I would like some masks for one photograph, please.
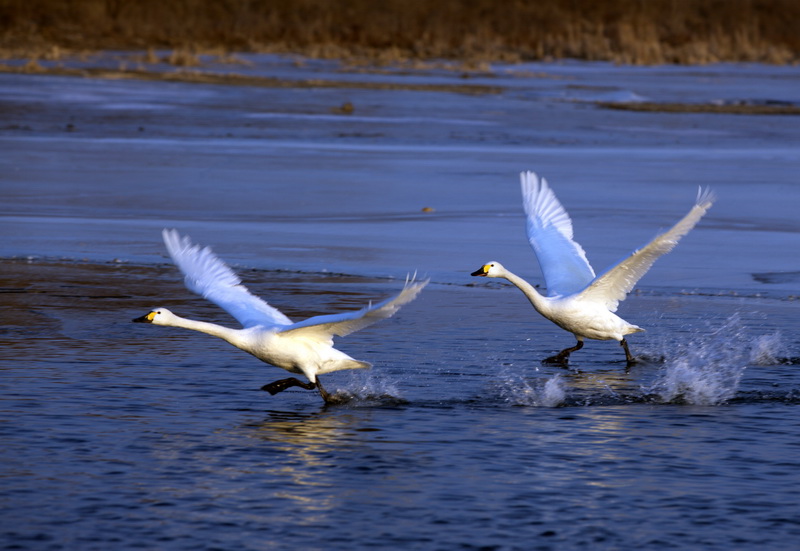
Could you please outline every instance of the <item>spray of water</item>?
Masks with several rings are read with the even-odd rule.
[[[340,404],[359,405],[385,405],[390,404],[395,405],[405,402],[397,386],[392,382],[378,375],[372,369],[350,373],[350,379],[344,388],[339,388],[333,399]]]
[[[759,336],[754,339],[750,353],[750,363],[757,365],[773,365],[781,362],[784,356],[784,346],[781,332],[774,332],[776,333]]]
[[[669,354],[659,376],[645,392],[650,395],[655,395],[661,402],[684,403],[699,405],[716,405],[724,403],[735,395],[742,377],[748,365],[767,365],[775,362],[775,354],[780,348],[780,333],[765,335],[754,338],[748,335],[739,315],[734,314],[709,333],[698,334]]]
[[[557,374],[543,382],[537,380],[533,382],[513,373],[504,373],[503,378],[503,383],[500,390],[502,398],[508,403],[515,405],[519,405],[539,407],[556,407],[562,404],[566,398],[566,387],[560,374]]]

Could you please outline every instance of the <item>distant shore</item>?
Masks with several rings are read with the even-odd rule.
[[[257,73],[259,59],[280,58],[295,67],[303,67],[308,59],[297,55],[263,54],[222,55],[192,54],[179,50],[124,51],[97,52],[90,55],[59,51],[57,55],[39,59],[0,61],[0,74],[69,77],[111,80],[132,80],[264,88],[318,88],[360,90],[395,90],[455,93],[469,95],[499,95],[507,90],[507,85],[497,82],[497,77],[542,78],[555,78],[545,72],[515,71],[512,64],[501,64],[481,69],[466,69],[461,61],[408,61],[389,67],[366,65],[339,64],[340,60],[328,61],[339,68],[325,79],[318,76],[295,78]],[[599,108],[640,112],[730,114],[747,115],[800,115],[800,102],[776,99],[746,98],[726,101],[653,102],[637,99],[625,101],[610,101],[598,99],[592,102]],[[422,75],[446,71],[451,77],[448,81],[430,82],[402,79],[403,75]],[[346,116],[353,113],[353,105],[347,103],[331,109],[332,113]],[[341,78],[361,74],[365,78]],[[382,74],[393,78],[381,79]]]
[[[50,59],[62,55],[88,51],[168,49],[182,52],[189,64],[193,55],[237,52],[292,53],[318,58],[334,58],[380,65],[434,59],[458,60],[466,67],[479,68],[490,62],[516,62],[567,58],[628,64],[703,64],[719,62],[756,62],[778,64],[800,63],[800,37],[795,26],[800,18],[800,3],[793,0],[570,0],[517,0],[509,3],[490,0],[382,0],[273,0],[265,2],[194,0],[158,1],[84,0],[75,3],[56,0],[8,0],[0,4],[0,58]]]

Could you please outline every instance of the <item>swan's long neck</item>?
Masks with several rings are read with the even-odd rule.
[[[522,278],[505,269],[503,277],[520,289],[538,312],[543,313],[547,311],[549,306],[548,303],[547,298],[540,294],[532,285]]]
[[[241,342],[241,330],[234,329],[218,325],[213,323],[205,322],[183,318],[173,314],[171,321],[170,326],[184,328],[208,334],[222,339],[238,347]]]

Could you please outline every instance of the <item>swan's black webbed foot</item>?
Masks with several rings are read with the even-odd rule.
[[[546,365],[556,365],[564,368],[568,368],[568,362],[570,354],[575,351],[580,350],[583,346],[583,341],[579,340],[575,346],[563,350],[555,355],[542,360],[542,363]]]
[[[568,369],[569,365],[569,355],[558,354],[544,359],[540,362],[544,365],[552,365]]]
[[[309,382],[303,382],[296,378],[292,377],[283,379],[262,386],[261,390],[269,392],[272,396],[292,387],[299,387],[308,390],[312,390],[317,389],[319,393],[326,405],[333,405],[342,404],[351,400],[349,396],[337,394],[331,394],[323,387],[318,378],[315,383]]]
[[[316,383],[305,383],[293,377],[283,379],[261,386],[261,390],[266,391],[273,395],[277,394],[289,388],[296,386],[309,390],[317,388]]]
[[[338,392],[331,395],[321,384],[319,378],[317,378],[316,387],[318,390],[326,405],[341,405],[347,403],[351,401],[352,397],[346,393],[342,393]]]

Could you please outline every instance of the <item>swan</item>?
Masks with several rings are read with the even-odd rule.
[[[575,336],[577,344],[547,358],[542,362],[566,366],[571,353],[583,348],[584,339],[617,340],[623,348],[629,368],[636,361],[631,354],[625,336],[645,330],[614,314],[619,304],[658,258],[672,250],[681,238],[693,228],[713,204],[715,196],[711,190],[700,188],[694,205],[688,214],[667,231],[658,235],[648,243],[597,277],[581,246],[573,240],[573,231],[571,219],[544,178],[540,178],[532,171],[520,173],[524,209],[527,216],[527,231],[528,239],[538,259],[548,292],[544,297],[529,283],[495,261],[488,262],[470,275],[475,276],[506,279],[520,289],[541,315]]]
[[[429,281],[406,280],[405,286],[397,296],[359,310],[330,315],[315,316],[295,323],[278,310],[250,293],[233,270],[209,249],[194,245],[188,237],[183,237],[175,230],[164,229],[162,233],[163,239],[171,258],[185,276],[185,284],[189,290],[213,302],[228,312],[243,326],[240,330],[211,323],[183,318],[161,307],[131,321],[135,322],[184,328],[215,336],[267,363],[306,377],[309,382],[305,383],[293,377],[282,379],[265,385],[261,388],[273,395],[295,386],[310,390],[316,388],[326,403],[335,402],[319,381],[319,375],[346,369],[370,368],[371,364],[357,360],[333,347],[333,337],[347,335],[391,316],[402,306],[415,299]]]

